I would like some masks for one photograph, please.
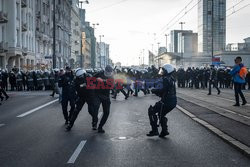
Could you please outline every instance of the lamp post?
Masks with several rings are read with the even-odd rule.
[[[183,56],[183,41],[181,38],[181,63],[182,67],[184,63]],[[181,22],[179,23],[181,26],[181,31],[183,31],[183,26],[185,23],[186,22]]]
[[[165,34],[166,40],[166,53],[168,50],[168,38],[169,34]]]
[[[54,69],[55,69],[57,65],[56,64],[56,50],[55,52],[56,48],[56,20],[55,15],[56,5],[55,1],[57,0],[53,0],[53,50],[52,65]]]
[[[101,24],[97,23],[93,23],[92,25],[95,30],[97,25],[98,26]]]
[[[104,37],[104,35],[99,35],[100,41],[99,47],[100,53],[100,68],[102,68],[102,63],[101,60],[102,62],[101,53],[101,47],[102,37]]]

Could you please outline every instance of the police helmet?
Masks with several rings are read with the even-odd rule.
[[[170,74],[175,71],[175,67],[174,69],[173,65],[169,64],[166,64],[162,66],[159,72],[160,75],[169,74]]]
[[[76,77],[81,78],[79,77],[83,77],[86,73],[86,71],[82,69],[78,69],[76,72]]]

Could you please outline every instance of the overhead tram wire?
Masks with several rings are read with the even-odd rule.
[[[100,8],[94,9],[90,11],[91,13],[98,12],[102,10],[104,10],[108,8],[110,8],[114,6],[118,5],[127,1],[130,1],[128,0],[121,0],[121,1],[108,5]]]
[[[226,11],[230,11],[228,10],[233,9],[240,4],[246,0],[242,0],[240,1],[226,10]]]
[[[162,30],[163,32],[165,28],[166,29],[170,23],[176,19],[181,13],[187,9],[187,7],[195,0],[191,0],[182,10],[169,21],[162,29],[161,27],[160,33]]]
[[[177,17],[178,16],[185,10],[187,9],[187,7],[195,0],[191,0],[182,10],[167,23],[167,25],[166,25],[160,30],[161,34],[160,32],[161,36],[163,34],[178,22],[188,13],[195,7],[198,5],[201,0],[197,1],[199,2],[197,3],[190,9],[183,14],[185,15],[183,15],[177,20],[172,24],[170,25],[172,26],[169,26],[171,22],[175,20]],[[240,1],[226,10],[226,11],[230,11],[228,10],[233,9],[246,0],[242,0]]]
[[[247,7],[250,6],[250,2],[249,4],[247,4],[244,6],[235,11],[234,11],[230,14],[225,17],[227,18],[231,16],[236,13],[237,13],[241,10],[242,10]]]
[[[191,11],[198,5],[201,0],[198,1],[198,2],[187,11],[184,13],[186,14],[184,14],[179,18],[172,24],[169,26],[168,27],[164,32],[161,33],[163,34],[172,27],[178,22]]]

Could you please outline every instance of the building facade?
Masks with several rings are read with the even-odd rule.
[[[81,67],[81,33],[81,29],[80,12],[78,7],[79,5],[79,0],[71,0],[71,48],[71,57],[69,61],[70,65],[72,68]]]
[[[172,30],[170,34],[170,41],[171,39],[170,43],[171,41],[170,46],[170,52],[177,53],[178,53],[178,49],[179,51],[178,46],[179,42],[178,39],[178,34],[181,33],[186,33],[191,32],[192,34],[192,31],[190,30]]]
[[[91,68],[91,38],[87,37],[86,32],[82,32],[82,47],[83,61],[82,59],[83,64],[83,68],[87,69]]]
[[[35,69],[35,23],[34,19],[35,13],[35,5],[34,1],[30,0],[0,0],[0,68],[9,69],[9,70],[13,67],[31,69]]]
[[[211,54],[212,52],[212,48],[213,48],[213,52],[226,50],[225,49],[226,43],[226,0],[200,0],[198,6],[198,51],[203,53],[206,54]],[[213,46],[212,45],[213,42]]]
[[[100,68],[105,68],[108,64],[109,66],[109,44],[107,44],[103,42],[98,42],[99,49],[100,55],[99,59],[101,60],[99,60],[101,63]]]
[[[178,34],[178,53],[182,53],[184,58],[189,57],[197,56],[198,50],[197,44],[198,40],[198,35],[197,33],[189,32],[181,32],[179,33]]]

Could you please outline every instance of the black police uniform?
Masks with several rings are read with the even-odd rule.
[[[169,134],[168,129],[167,123],[168,119],[165,117],[167,113],[168,113],[176,107],[177,101],[176,93],[175,80],[172,75],[166,75],[168,76],[164,76],[161,82],[162,82],[162,88],[158,89],[152,89],[152,93],[156,94],[158,96],[162,99],[153,106],[150,106],[148,110],[148,114],[150,122],[151,128],[152,126],[152,131],[147,135],[149,136],[154,136],[159,134],[158,132],[157,123],[158,119],[159,119],[162,129],[162,131],[160,135],[160,137],[163,137]],[[158,118],[157,116],[158,114]]]
[[[89,113],[92,117],[92,124],[93,130],[96,130],[98,121],[98,112],[97,108],[98,106],[94,103],[96,99],[95,95],[94,90],[90,89],[87,89],[86,84],[87,84],[86,77],[89,76],[89,77],[91,76],[86,74],[86,76],[82,77],[76,78],[74,82],[75,86],[75,89],[77,93],[76,107],[70,119],[69,127],[68,125],[67,130],[69,130],[73,127],[75,120],[76,120],[79,113],[82,109],[85,103],[89,104],[88,105],[88,111]]]
[[[209,91],[208,95],[211,95],[212,84],[213,86],[213,87],[217,89],[218,94],[222,93],[221,92],[219,88],[218,87],[217,80],[218,80],[217,76],[217,72],[216,69],[212,68],[210,70],[209,85]]]
[[[102,104],[103,110],[103,115],[99,124],[98,128],[98,132],[102,133],[106,132],[102,129],[107,120],[110,113],[110,107],[111,103],[110,96],[110,89],[95,89],[95,93],[97,98],[95,102],[96,107],[97,105],[96,111],[97,109],[97,113],[101,104]],[[104,82],[105,86],[106,84],[106,80],[112,78],[107,77],[104,75],[104,71],[102,71],[94,75],[95,78],[101,78]]]
[[[73,112],[75,108],[75,90],[73,80],[74,82],[74,77],[72,73],[70,72],[66,72],[65,74],[60,77],[59,82],[59,87],[62,87],[62,99],[61,103],[64,117],[66,122],[64,123],[67,124],[72,115]],[[69,115],[67,110],[68,104],[69,101],[70,105],[71,109],[70,108]]]

